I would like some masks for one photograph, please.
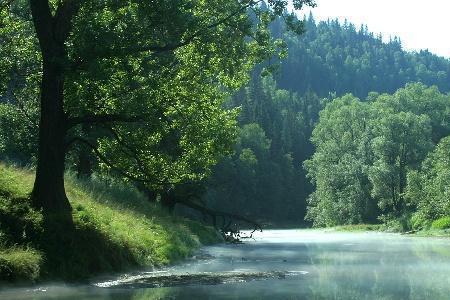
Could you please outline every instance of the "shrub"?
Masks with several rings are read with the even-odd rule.
[[[37,280],[39,276],[42,257],[40,253],[30,248],[26,249],[14,248],[10,248],[8,249],[0,250],[0,282],[33,282]]]
[[[449,229],[450,227],[450,216],[446,216],[448,217],[443,217],[436,220],[432,222],[432,228],[435,229]]]

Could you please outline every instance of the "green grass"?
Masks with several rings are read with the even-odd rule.
[[[412,236],[421,237],[427,237],[446,238],[450,238],[450,229],[434,229],[430,228],[428,229],[424,229],[417,232],[412,235]]]
[[[40,267],[42,262],[42,254],[33,249],[11,248],[0,250],[0,281],[7,282],[16,282],[25,281],[32,282],[37,280],[39,276]]]
[[[382,231],[382,225],[376,224],[359,224],[355,225],[344,225],[333,227],[332,229],[336,231],[355,232],[374,231]]]
[[[79,280],[96,274],[122,271],[133,268],[167,265],[185,257],[202,244],[216,242],[220,239],[213,229],[196,222],[169,215],[158,206],[147,201],[145,197],[133,188],[123,183],[111,181],[107,182],[97,179],[81,181],[69,174],[66,177],[66,191],[72,206],[75,229],[66,236],[57,239],[47,233],[40,213],[32,210],[28,196],[31,190],[34,178],[33,172],[0,164],[0,281],[33,281],[45,279]]]
[[[449,238],[450,236],[450,217],[446,216],[433,221],[433,222],[429,221],[431,224],[431,226],[427,226],[415,233],[415,236],[424,237],[430,237]]]

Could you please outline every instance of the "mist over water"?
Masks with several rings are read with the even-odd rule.
[[[232,245],[228,244],[205,247],[193,258],[179,265],[161,270],[162,274],[195,274],[205,272],[257,272],[288,271],[294,275],[281,279],[256,280],[247,282],[236,282],[213,285],[197,285],[162,288],[133,288],[132,284],[125,288],[121,287],[121,283],[139,280],[153,274],[144,272],[124,275],[106,280],[98,280],[91,285],[77,286],[55,285],[0,291],[0,299],[171,299],[450,299],[450,239],[406,237],[395,234],[375,233],[344,233],[308,230],[270,230],[256,235],[254,239],[240,245]]]

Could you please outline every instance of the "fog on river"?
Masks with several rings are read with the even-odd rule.
[[[238,245],[226,244],[204,247],[192,258],[179,265],[155,271],[159,274],[195,274],[207,272],[256,272],[289,271],[290,276],[285,277],[208,285],[194,285],[159,288],[134,287],[131,283],[127,288],[121,287],[122,282],[130,283],[144,279],[148,276],[154,276],[155,272],[145,272],[122,275],[115,278],[99,279],[89,285],[73,286],[56,284],[30,288],[12,289],[0,291],[0,299],[141,299],[388,299],[450,299],[450,239],[407,237],[396,234],[376,233],[343,233],[330,231],[308,230],[269,230],[255,235],[255,239]]]

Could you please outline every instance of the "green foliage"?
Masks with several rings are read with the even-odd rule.
[[[18,108],[16,105],[0,102],[0,158],[10,160],[22,164],[29,164],[33,162],[36,155],[37,133],[36,127],[32,125],[22,112]]]
[[[382,225],[376,224],[357,224],[353,225],[343,225],[332,228],[337,231],[349,232],[372,231],[379,231],[382,229]]]
[[[18,163],[27,164],[31,163],[36,153],[37,135],[37,121],[39,117],[37,97],[38,97],[39,76],[41,59],[38,50],[38,43],[32,27],[30,27],[31,21],[28,11],[28,2],[21,0],[12,2],[9,9],[2,6],[0,13],[0,58],[0,158],[12,160]]]
[[[450,183],[450,136],[442,139],[433,152],[428,155],[427,159],[422,163],[422,168],[418,171],[408,173],[408,187],[406,193],[406,197],[410,204],[416,209],[415,217],[425,227],[432,221],[450,215],[450,195],[449,191]]]
[[[374,158],[373,164],[369,170],[369,177],[372,184],[372,196],[378,199],[378,204],[382,210],[400,214],[404,208],[405,203],[403,197],[406,186],[406,178],[407,170],[417,168],[428,152],[432,149],[430,121],[428,115],[416,115],[410,112],[401,112],[397,114],[386,114],[381,112],[377,118],[374,126],[373,133],[375,137],[372,141],[372,147]]]
[[[441,208],[439,214],[430,211],[437,205],[445,205],[445,198],[433,200],[431,205],[426,204],[426,197],[421,191],[421,187],[435,188],[438,183],[422,182],[421,176],[416,172],[427,155],[434,148],[433,137],[438,138],[449,129],[447,123],[441,122],[448,117],[441,112],[448,112],[450,107],[450,98],[446,95],[440,94],[435,87],[428,88],[422,84],[409,84],[392,95],[384,95],[371,94],[365,103],[350,95],[333,100],[320,114],[320,119],[312,134],[312,140],[316,147],[316,151],[311,159],[305,162],[305,167],[316,189],[309,199],[307,219],[313,221],[315,226],[332,226],[344,224],[358,224],[362,222],[374,222],[376,217],[386,223],[392,223],[392,227],[407,230],[447,213]],[[440,155],[435,161],[446,161],[447,152],[441,150],[447,147],[445,138],[436,149]],[[445,191],[448,186],[445,170],[438,189]],[[419,204],[424,208],[419,210],[411,222],[410,216]],[[428,158],[425,164],[429,165],[432,158]]]
[[[51,43],[40,34],[50,22],[39,19],[45,15],[46,2],[40,3],[42,9],[31,10],[28,1],[18,1],[1,7],[0,39],[3,45],[0,51],[0,105],[9,105],[10,112],[0,111],[0,157],[16,159],[23,163],[33,162],[36,150],[39,109],[38,97],[49,92],[39,90],[40,78],[49,65],[58,65],[57,70],[64,79],[62,103],[58,103],[66,115],[57,117],[66,120],[68,144],[70,165],[82,165],[77,156],[82,152],[91,158],[91,163],[103,172],[143,184],[154,190],[162,190],[178,184],[202,180],[209,174],[212,166],[231,150],[237,135],[236,116],[238,111],[225,109],[223,105],[225,99],[248,80],[248,73],[254,65],[268,59],[285,57],[286,47],[284,42],[271,36],[269,26],[277,17],[284,17],[288,29],[298,34],[303,33],[303,22],[286,12],[287,2],[276,0],[265,3],[261,1],[236,1],[166,0],[146,2],[138,1],[121,2],[106,0],[103,1],[66,3],[49,1],[54,24],[46,29],[59,32],[50,34],[49,39],[58,39]],[[19,130],[12,136],[6,129],[18,122],[30,124],[28,130]],[[295,7],[314,6],[313,0],[297,0]],[[48,64],[42,64],[42,56],[59,56],[50,60]],[[59,26],[67,20],[72,26]],[[44,109],[41,119],[48,119]],[[93,152],[100,160],[92,159]]]
[[[349,95],[331,101],[320,114],[320,119],[312,134],[312,140],[316,147],[316,151],[311,159],[305,162],[305,167],[311,180],[316,185],[316,190],[310,197],[308,211],[306,218],[314,222],[314,226],[333,226],[345,224],[358,224],[364,222],[375,221],[370,217],[377,211],[370,194],[370,186],[366,172],[368,163],[370,164],[371,157],[368,151],[368,143],[371,137],[366,130],[370,116],[368,104],[360,102],[357,98]]]
[[[275,80],[269,76],[261,77],[256,71],[249,86],[242,90],[231,99],[228,105],[232,106],[241,107],[241,113],[239,117],[240,133],[235,150],[235,154],[223,160],[215,167],[212,175],[207,184],[207,192],[205,199],[209,204],[221,210],[234,211],[247,214],[252,218],[267,222],[274,222],[279,225],[290,224],[297,224],[303,221],[298,217],[303,215],[305,210],[305,204],[302,200],[306,197],[309,187],[300,164],[312,150],[308,138],[318,114],[322,106],[322,100],[311,93],[302,97],[284,90],[277,89]]]
[[[434,229],[450,229],[450,217],[446,216],[448,217],[443,217],[436,220],[432,222],[432,223],[431,227]]]
[[[425,135],[431,125],[431,142],[436,143],[450,132],[448,97],[440,92],[437,87],[425,88],[418,84],[401,89],[393,96],[379,95],[384,92],[393,92],[411,80],[437,85],[444,92],[449,91],[449,62],[428,52],[406,53],[397,38],[385,44],[363,26],[358,31],[352,24],[333,21],[316,23],[312,16],[301,21],[285,13],[286,1],[270,1],[265,5],[239,10],[240,5],[253,5],[252,1],[161,1],[145,3],[134,1],[123,3],[106,0],[93,3],[84,2],[73,23],[73,29],[66,44],[68,52],[64,107],[70,118],[100,115],[142,117],[138,122],[91,122],[86,132],[80,123],[69,131],[68,140],[73,142],[67,165],[71,168],[80,164],[78,154],[86,150],[94,169],[105,174],[145,183],[153,190],[204,179],[210,175],[212,166],[219,162],[210,181],[207,199],[219,207],[237,211],[244,207],[256,217],[298,220],[305,214],[306,199],[312,190],[301,164],[315,151],[310,138],[318,116],[326,101],[316,96],[342,95],[350,92],[362,98],[373,90],[366,100],[378,103],[370,108],[351,107],[336,118],[349,118],[356,123],[332,122],[323,128],[337,126],[338,143],[330,138],[316,164],[306,162],[309,173],[322,183],[310,200],[309,219],[321,224],[373,222],[380,208],[388,211],[404,209],[403,193],[407,172],[416,169],[430,145],[428,138],[419,141],[421,149],[407,155],[412,161],[391,163],[399,152],[400,137],[405,142],[415,144],[413,139]],[[35,161],[39,112],[38,98],[41,69],[41,57],[30,16],[28,2],[20,0],[1,11],[0,39],[3,43],[0,52],[0,157],[29,164]],[[269,76],[261,80],[259,75],[272,68],[265,63],[256,67],[247,86],[235,94],[236,90],[249,80],[248,74],[254,65],[267,59],[286,57],[288,46],[290,54],[276,74],[276,81]],[[72,137],[83,137],[105,159],[95,160],[90,149]],[[380,137],[401,129],[414,135],[395,136],[395,142]],[[366,118],[383,120],[381,125],[357,117],[361,112]],[[214,26],[204,26],[230,16],[228,22]],[[294,6],[314,5],[313,1],[295,1]],[[399,199],[387,195],[388,188],[394,188]],[[319,139],[329,139],[327,130],[317,134]],[[316,166],[329,163],[328,170],[318,170]],[[323,210],[318,199],[329,199]],[[298,33],[308,30],[301,38],[285,29]],[[232,107],[240,107],[239,124],[235,121],[238,111]],[[390,112],[374,116],[376,110]],[[363,126],[371,127],[360,135]],[[272,216],[275,209],[280,216]]]
[[[260,79],[261,67],[255,68],[250,83],[233,97],[229,106],[242,108],[238,123],[241,128],[249,124],[257,123],[271,142],[268,161],[258,160],[258,167],[265,172],[238,172],[229,158],[223,160],[214,170],[207,199],[214,204],[216,199],[224,199],[223,209],[246,210],[258,217],[268,215],[271,221],[291,219],[298,222],[305,215],[306,199],[313,189],[309,183],[301,166],[306,159],[315,162],[305,162],[314,184],[315,176],[322,182],[311,197],[308,212],[309,220],[314,219],[317,226],[379,221],[375,218],[382,213],[378,204],[390,212],[398,201],[398,210],[405,209],[405,200],[388,197],[387,190],[392,187],[397,190],[396,194],[400,199],[406,184],[406,174],[412,169],[416,169],[432,146],[442,138],[450,134],[450,110],[448,94],[440,93],[450,91],[449,78],[450,65],[447,59],[438,57],[426,51],[414,53],[404,51],[398,37],[386,43],[362,26],[359,30],[349,23],[341,24],[337,21],[317,22],[311,17],[304,19],[306,32],[300,37],[287,33],[282,20],[276,20],[271,26],[272,36],[283,38],[289,49],[289,54],[272,80],[270,76]],[[318,119],[318,113],[327,101],[350,92],[364,101],[321,117],[323,131],[316,130],[317,139],[327,140],[317,155],[311,158],[318,142],[311,143],[312,130]],[[386,162],[388,149],[392,159],[399,153],[401,140],[412,147],[406,147],[408,162],[401,163],[398,154],[396,163]],[[398,130],[407,133],[393,136],[392,143],[386,139],[389,134]],[[249,189],[264,191],[247,197]],[[423,84],[406,84],[417,80],[433,87],[426,88]],[[391,185],[389,176],[395,177]],[[345,96],[350,103],[352,96]],[[384,95],[385,91],[395,95]],[[233,196],[222,196],[231,192]],[[319,97],[329,97],[325,101]],[[256,150],[248,146],[255,154]],[[352,133],[355,139],[352,143]]]
[[[145,181],[152,189],[160,189],[164,186],[201,180],[208,174],[211,167],[224,155],[228,154],[236,138],[236,111],[223,109],[222,104],[228,94],[243,84],[248,78],[248,72],[253,65],[269,57],[280,55],[283,45],[274,41],[266,29],[277,15],[283,15],[286,2],[273,0],[265,10],[251,1],[188,1],[180,0],[143,3],[138,1],[118,5],[114,0],[83,4],[74,22],[74,29],[70,39],[70,55],[75,61],[79,57],[85,58],[85,65],[80,72],[69,74],[67,85],[67,110],[73,115],[82,115],[98,113],[97,107],[101,107],[101,112],[125,115],[140,115],[144,112],[143,122],[113,125],[109,133],[99,137],[98,150],[109,162],[102,161],[102,168],[138,181]],[[158,49],[173,46],[173,51],[159,50],[144,51],[139,49]],[[253,8],[255,20],[250,18],[246,8]],[[312,4],[311,0],[299,3]],[[247,36],[255,37],[248,41]]]
[[[41,278],[81,279],[98,273],[123,271],[128,268],[142,266],[158,266],[170,263],[187,256],[202,243],[209,243],[217,241],[218,237],[214,230],[199,223],[171,216],[157,206],[148,202],[146,198],[131,186],[114,180],[106,181],[100,179],[86,180],[78,180],[69,174],[66,179],[66,188],[72,204],[75,229],[73,233],[67,233],[67,240],[61,241],[47,235],[41,214],[31,209],[29,205],[28,194],[31,189],[33,178],[31,171],[0,165],[0,280],[13,281],[34,281]]]

